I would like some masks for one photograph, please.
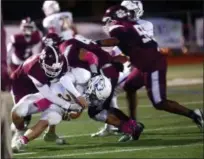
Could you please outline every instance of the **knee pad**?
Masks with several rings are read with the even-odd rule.
[[[88,114],[90,118],[95,120],[98,121],[106,121],[108,115],[108,111],[104,109],[105,110],[99,110],[101,111],[97,110],[97,107],[89,107],[88,110]]]
[[[58,112],[46,111],[44,112],[43,113],[41,119],[42,120],[47,120],[49,125],[56,125],[60,123],[62,119],[61,113],[60,115]]]
[[[166,100],[164,100],[156,104],[153,104],[154,107],[158,110],[164,110],[164,108],[168,103],[167,102],[169,101]]]
[[[97,121],[105,122],[107,119],[108,115],[108,111],[104,109],[105,110],[103,110],[99,113],[95,115],[94,119]]]

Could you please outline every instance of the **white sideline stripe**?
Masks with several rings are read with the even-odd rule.
[[[182,127],[176,126],[178,127],[164,127],[153,129],[144,129],[144,132],[158,131],[163,130],[167,130],[182,129],[191,128],[198,127],[194,125],[190,125],[188,126]],[[73,135],[69,135],[61,136],[59,137],[66,138],[71,138],[78,137],[89,136],[92,134],[90,133],[89,134],[85,134]],[[34,139],[37,140],[41,140],[44,138],[36,138],[38,139]]]
[[[28,155],[32,154],[36,154],[36,152],[27,152],[25,153],[13,154],[15,156]]]
[[[62,157],[79,156],[89,155],[104,154],[109,154],[113,153],[126,152],[138,151],[149,150],[158,150],[168,148],[186,147],[189,147],[203,145],[202,143],[196,143],[196,144],[180,145],[163,146],[156,146],[136,148],[128,149],[122,149],[107,151],[100,151],[92,152],[94,151],[90,152],[80,153],[64,154],[60,155],[48,156],[32,157],[27,157],[30,158],[51,158]]]
[[[193,101],[189,102],[178,102],[185,105],[186,104],[201,104],[204,102],[202,101]],[[149,107],[147,108],[151,107],[151,104],[147,104],[143,105],[138,105],[139,108],[146,108]],[[41,116],[41,115],[39,112],[38,114],[34,114],[33,116]],[[119,108],[126,108],[128,107],[122,106]],[[86,112],[87,112],[87,110],[83,111]]]

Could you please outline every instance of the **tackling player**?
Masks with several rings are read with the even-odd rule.
[[[24,133],[26,129],[24,122],[24,117],[33,114],[31,113],[43,111],[50,107],[50,101],[54,104],[59,105],[66,109],[67,109],[71,106],[66,101],[58,97],[57,95],[53,94],[49,87],[50,83],[54,82],[62,76],[67,70],[67,65],[63,61],[63,56],[60,55],[58,49],[52,46],[46,46],[43,50],[41,54],[38,55],[34,55],[29,58],[20,66],[13,72],[11,76],[12,82],[12,94],[14,102],[14,106],[12,110],[12,120],[15,126],[15,133],[12,140],[12,144],[14,148],[18,139],[20,135]],[[56,138],[59,137],[55,134]],[[54,125],[53,123],[49,125]],[[42,98],[47,98],[45,99]]]
[[[204,125],[203,116],[202,112],[198,109],[194,110],[191,110],[185,107],[174,101],[167,99],[166,94],[166,77],[167,65],[166,56],[161,54],[161,52],[159,51],[157,42],[151,37],[147,33],[141,26],[141,25],[134,20],[131,12],[128,11],[125,7],[121,6],[114,6],[107,9],[102,21],[106,23],[106,28],[109,34],[113,38],[109,39],[96,41],[102,46],[112,46],[117,45],[122,51],[125,55],[129,56],[131,64],[141,70],[144,74],[145,88],[146,86],[148,96],[152,103],[155,108],[159,110],[163,110],[172,113],[185,116],[191,119],[202,129]]]
[[[128,117],[121,111],[119,109],[110,107],[110,103],[119,77],[119,72],[123,70],[123,65],[119,62],[113,60],[109,53],[103,50],[91,40],[84,37],[78,35],[73,39],[67,40],[60,44],[60,49],[66,59],[67,64],[72,67],[79,67],[91,71],[92,78],[93,84],[100,76],[100,74],[104,75],[111,80],[112,89],[111,94],[104,102],[104,103],[99,106],[98,107],[98,103],[92,104],[89,108],[88,113],[91,118],[95,120],[107,123],[115,126],[125,133],[134,135],[135,140],[139,138],[140,134],[143,130],[143,125],[140,123],[136,123],[136,121],[132,120]],[[93,100],[95,95],[93,93]],[[66,90],[68,88],[65,86]],[[93,88],[97,86],[92,86]]]
[[[138,69],[136,68],[132,69],[132,74],[129,67],[128,69],[129,71],[124,72],[125,75],[121,75],[122,81],[122,83],[119,79],[119,84],[118,88],[119,92],[126,92],[126,95],[128,103],[129,111],[129,115],[131,119],[136,120],[137,94],[137,89],[142,87],[142,83],[144,85],[143,73]],[[140,19],[144,12],[143,7],[143,5],[141,1],[133,0],[135,1],[125,0],[121,2],[121,6],[123,6],[129,10],[132,14],[131,15],[134,20],[141,25],[148,35],[149,36],[153,38],[153,25],[151,22],[144,20]],[[115,127],[106,124],[104,127],[97,132],[93,134],[92,133],[92,137],[99,136],[105,136],[111,134],[117,134],[117,129],[115,129]],[[112,56],[120,56],[122,55],[122,51],[116,46],[111,51]],[[117,101],[117,97],[115,96],[114,96],[111,102],[112,107],[118,107]],[[133,80],[137,83],[132,82]],[[126,76],[130,75],[129,76],[129,77]]]

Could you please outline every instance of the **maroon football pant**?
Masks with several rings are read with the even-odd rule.
[[[124,86],[124,90],[127,92],[128,91],[132,92],[136,91],[142,87],[145,86],[147,91],[147,94],[153,105],[154,106],[156,107],[159,102],[166,100],[166,68],[164,68],[164,69],[151,72],[144,73],[136,69],[132,71]]]
[[[152,103],[154,107],[157,107],[157,103],[158,104],[161,102],[166,100],[166,70],[156,70],[156,71],[144,74],[144,81],[148,96]]]

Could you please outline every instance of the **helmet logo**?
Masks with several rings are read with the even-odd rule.
[[[95,86],[98,91],[102,91],[104,89],[105,85],[104,80],[102,79],[100,79],[98,83],[95,84]]]
[[[120,18],[123,18],[127,15],[124,10],[120,9],[121,10],[116,11],[116,15]]]

